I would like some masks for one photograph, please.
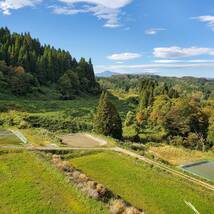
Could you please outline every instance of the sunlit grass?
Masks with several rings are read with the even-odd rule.
[[[82,157],[71,159],[71,163],[99,182],[105,185],[115,193],[119,195],[135,206],[139,208],[145,209],[147,213],[159,214],[164,213],[168,213],[179,214],[183,213],[188,214],[192,214],[192,210],[184,203],[184,200],[189,201],[202,213],[210,214],[213,213],[214,201],[214,194],[193,184],[176,177],[154,167],[149,166],[141,161],[117,153],[109,152],[102,152],[94,154],[89,154]]]
[[[21,152],[17,153],[14,152],[5,154],[4,153],[0,155],[0,194],[1,198],[0,203],[0,214],[17,213],[32,213],[30,214],[39,213],[51,214],[68,213],[80,213],[84,214],[89,213],[94,214],[107,213],[106,208],[100,203],[90,199],[81,194],[73,185],[69,183],[63,175],[51,166],[43,159],[34,154],[25,152]]]

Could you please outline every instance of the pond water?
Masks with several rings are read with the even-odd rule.
[[[202,161],[200,162],[193,163],[191,164],[184,165],[183,164],[182,169],[190,173],[198,176],[202,178],[204,178],[211,181],[214,181],[214,161]]]
[[[18,137],[11,132],[12,131],[0,129],[0,146],[14,146],[21,145],[22,143]]]

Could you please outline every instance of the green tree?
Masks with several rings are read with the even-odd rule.
[[[122,137],[122,122],[120,117],[117,111],[115,106],[109,101],[107,92],[103,92],[100,98],[99,104],[97,108],[97,110],[94,121],[94,131],[99,134],[103,134],[104,135],[109,136],[119,139],[123,138]]]
[[[208,133],[207,140],[211,147],[212,146],[214,145],[214,112],[213,115],[210,116],[209,121]]]
[[[125,126],[129,126],[134,124],[135,122],[136,124],[136,116],[134,112],[130,111],[129,111],[126,116],[126,118],[124,124]]]
[[[79,79],[77,74],[71,70],[68,70],[59,80],[59,88],[62,94],[64,99],[70,99],[75,95],[79,93],[79,85],[80,87]]]

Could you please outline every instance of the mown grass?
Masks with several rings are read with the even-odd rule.
[[[211,192],[193,184],[176,177],[161,170],[150,166],[138,160],[117,153],[109,152],[102,152],[95,154],[89,154],[82,157],[71,159],[71,163],[78,168],[82,170],[87,174],[110,189],[115,193],[119,195],[136,207],[144,209],[146,213],[159,214],[167,213],[180,214],[182,213],[189,214],[195,213],[183,202],[185,201],[191,202],[201,214],[209,214],[213,213],[214,201],[214,194]]]
[[[177,147],[163,144],[163,145],[156,146],[152,146],[148,148],[148,151],[152,154],[162,159],[163,160],[168,161],[170,164],[175,165],[179,165],[187,163],[189,163],[202,160],[214,160],[214,153],[211,151],[207,152],[203,152],[199,151],[186,149],[182,147]]]
[[[73,185],[69,183],[63,175],[42,158],[35,154],[24,152],[13,152],[9,153],[1,153],[0,158],[0,214],[19,213],[25,214],[32,213],[30,214],[38,213],[53,214],[66,213],[73,214],[71,213],[94,214],[107,213],[106,208],[100,203],[88,198],[80,193]]]

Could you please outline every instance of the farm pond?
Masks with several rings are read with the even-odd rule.
[[[0,146],[18,146],[22,144],[21,140],[13,133],[12,132],[8,130],[0,129]]]
[[[202,161],[189,164],[183,165],[181,167],[183,170],[192,174],[200,177],[207,180],[212,181],[214,182],[214,161],[210,161],[208,160],[206,161]]]

